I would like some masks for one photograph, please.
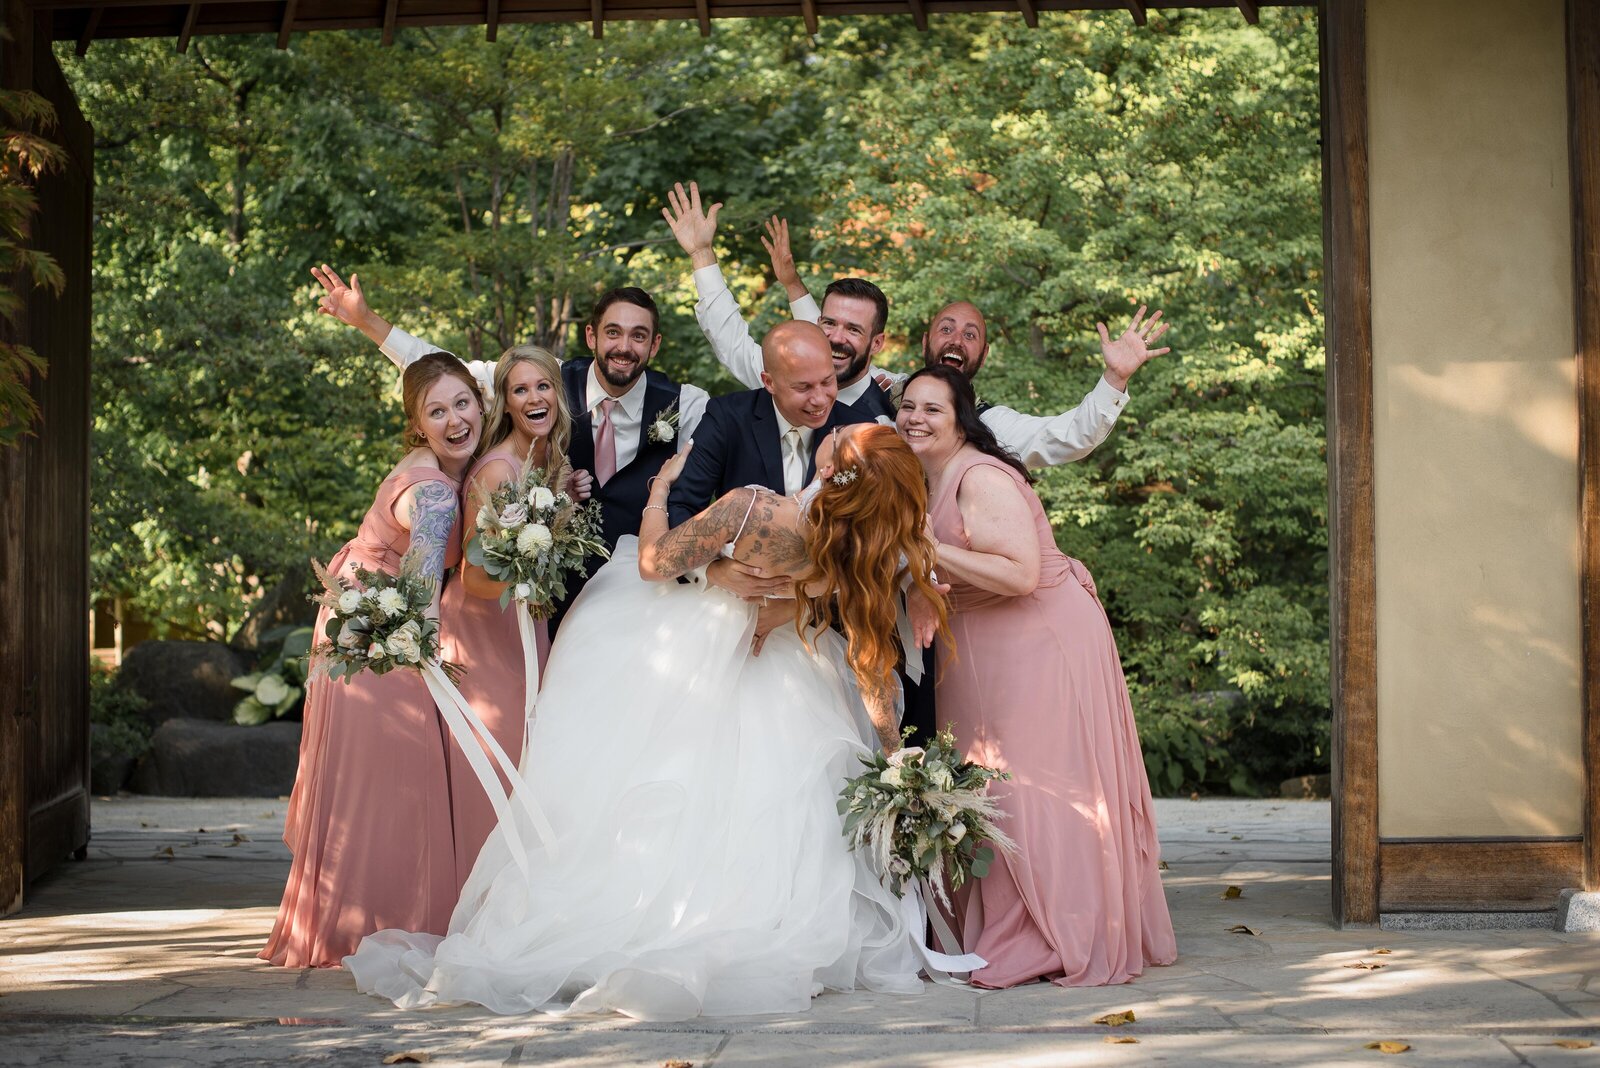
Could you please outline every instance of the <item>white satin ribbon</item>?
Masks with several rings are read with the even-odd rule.
[[[529,745],[535,718],[535,707],[540,675],[540,666],[533,618],[526,605],[520,602],[514,602],[517,616],[524,661],[525,688],[523,744],[519,762],[519,768],[525,765],[529,750]]]
[[[555,834],[548,821],[503,749],[435,660],[422,667],[422,676],[449,730],[459,745],[495,810],[499,827],[503,830],[513,857],[524,874],[528,873],[527,851],[523,846],[512,808],[525,817],[547,851],[555,853]],[[512,786],[508,794],[496,770],[496,765]]]
[[[926,944],[926,932],[930,919],[940,944],[959,945],[959,941],[936,908],[931,910],[927,909],[924,898],[933,896],[924,879],[907,886],[900,898],[900,913],[912,941],[923,961],[923,969],[931,980],[942,985],[966,985],[966,975],[987,965],[987,960],[975,954],[951,955],[934,950]]]

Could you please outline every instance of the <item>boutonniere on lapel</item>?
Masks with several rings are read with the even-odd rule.
[[[666,409],[662,410],[648,428],[646,434],[648,441],[652,443],[669,443],[674,441],[677,435],[680,415],[678,401],[674,400]]]

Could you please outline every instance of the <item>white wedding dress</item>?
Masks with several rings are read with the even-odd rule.
[[[859,772],[873,734],[841,664],[842,639],[830,630],[808,651],[790,627],[771,634],[759,658],[749,655],[755,611],[725,591],[638,578],[636,538],[626,537],[565,617],[550,657],[521,771],[521,784],[549,820],[550,846],[520,817],[513,836],[502,826],[489,837],[444,937],[387,930],[369,936],[345,962],[362,991],[387,997],[403,1008],[473,1001],[499,1013],[616,1011],[642,1020],[804,1011],[822,988],[917,993],[920,962],[898,902],[846,846],[836,805],[841,782]],[[511,836],[523,842],[524,865],[512,856]]]

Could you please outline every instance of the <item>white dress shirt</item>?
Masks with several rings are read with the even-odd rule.
[[[980,416],[1002,445],[1013,451],[1028,468],[1043,468],[1078,460],[1090,454],[1110,434],[1129,396],[1113,387],[1102,377],[1076,407],[1053,417],[1031,416],[1006,407],[990,406]],[[759,386],[763,363],[760,349],[717,265],[696,269],[694,279],[699,298],[696,305],[697,320],[720,363],[738,380],[751,389]],[[900,372],[870,371],[851,386],[839,389],[839,399],[851,404],[869,388],[875,388],[874,375],[886,372],[896,385],[910,376]],[[816,304],[809,294],[791,303],[793,318],[816,323],[820,315]]]
[[[618,471],[635,459],[640,443],[644,400],[647,387],[644,374],[640,376],[623,395],[612,415]],[[709,396],[701,387],[683,383],[678,404],[679,418],[676,445],[680,452],[690,440],[704,412]],[[382,352],[402,369],[429,352],[446,351],[393,326],[380,346]],[[463,361],[469,371],[480,384],[486,400],[492,401],[495,361]],[[600,385],[595,366],[592,362],[588,371],[587,400],[597,423],[599,402],[609,396]],[[583,413],[573,412],[574,419]]]
[[[811,442],[815,432],[812,428],[790,424],[773,403],[773,409],[780,433],[780,451],[783,461],[784,483],[784,493],[791,496],[799,492],[806,484],[805,474],[809,465]],[[798,432],[798,448],[791,449],[789,434],[791,430]]]

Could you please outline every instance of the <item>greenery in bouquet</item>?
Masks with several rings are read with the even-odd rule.
[[[844,832],[852,849],[864,851],[889,890],[899,895],[907,881],[925,880],[941,903],[950,904],[947,890],[959,889],[968,879],[987,876],[998,849],[1013,852],[1015,845],[996,823],[1005,816],[985,791],[990,781],[1008,779],[1010,775],[960,758],[953,734],[944,729],[927,748],[905,746],[890,756],[880,752],[860,759],[867,770],[845,783],[837,808],[845,818]]]
[[[332,678],[348,681],[365,669],[379,676],[400,667],[418,669],[440,657],[438,620],[428,614],[433,601],[434,583],[418,575],[408,559],[396,575],[356,567],[353,580],[334,575],[314,559],[311,565],[324,591],[311,599],[330,611],[322,632],[326,639],[312,648],[313,662]],[[461,666],[445,662],[440,666],[451,679],[459,677]]]
[[[560,479],[527,462],[516,480],[503,482],[476,516],[477,536],[467,545],[467,560],[507,587],[500,600],[503,609],[513,598],[525,604],[536,618],[547,617],[566,595],[569,577],[586,574],[586,560],[610,555],[602,539],[599,502],[577,503],[557,483]]]

